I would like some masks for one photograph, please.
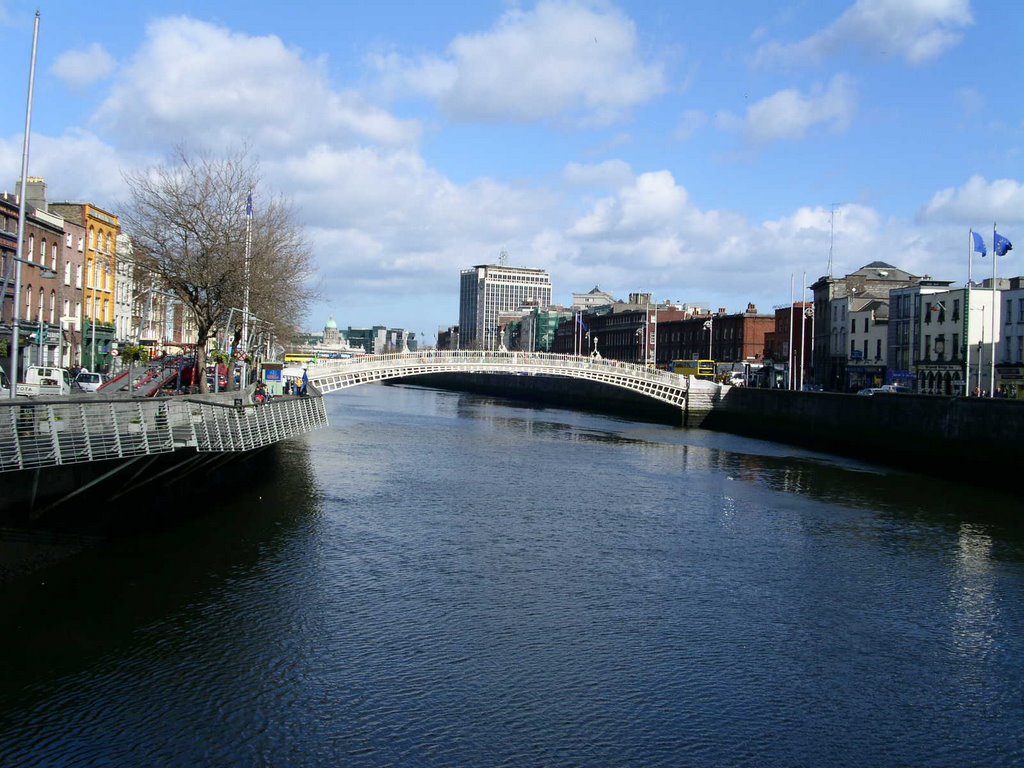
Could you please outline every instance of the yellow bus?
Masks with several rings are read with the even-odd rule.
[[[716,364],[714,360],[680,360],[672,360],[670,368],[673,372],[682,375],[688,375],[707,380],[714,381],[716,376]]]
[[[287,364],[306,364],[311,363],[316,360],[316,355],[309,353],[286,353],[284,356],[284,362]]]

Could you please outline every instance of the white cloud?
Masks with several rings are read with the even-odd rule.
[[[133,162],[130,156],[120,153],[93,134],[75,130],[57,138],[38,134],[32,136],[30,175],[43,177],[47,182],[49,200],[54,201],[64,200],[91,201],[103,208],[114,209],[124,198],[125,190],[120,170]],[[19,169],[23,148],[21,135],[0,141],[0,169]],[[20,178],[20,172],[8,173],[10,179]]]
[[[759,48],[754,59],[756,66],[775,63],[794,64],[806,61],[818,61],[854,46],[876,56],[899,56],[914,66],[933,60],[960,43],[965,29],[974,23],[969,0],[858,0],[830,25],[802,41],[789,45],[769,43]]]
[[[948,188],[938,191],[917,216],[921,222],[955,222],[966,226],[983,227],[989,222],[1018,223],[1024,220],[1024,185],[1013,179],[1000,179],[989,182],[982,176],[974,175],[960,188]]]
[[[323,61],[308,61],[273,36],[250,37],[214,25],[185,18],[169,18],[151,23],[144,43],[97,114],[97,120],[111,127],[125,143],[151,142],[158,147],[191,139],[209,146],[222,146],[247,142],[273,149],[322,140],[368,140],[387,145],[404,145],[419,139],[419,125],[401,120],[365,102],[358,94],[333,92],[323,72]]]
[[[627,162],[619,160],[610,160],[595,164],[568,163],[563,172],[563,177],[566,183],[573,186],[590,187],[618,187],[630,183],[634,177],[634,172]]]
[[[105,78],[114,70],[115,62],[113,58],[100,43],[94,43],[84,49],[64,52],[57,57],[52,68],[54,75],[70,87],[77,89],[86,87]]]
[[[493,29],[483,33],[458,36],[450,45],[447,60],[424,58],[414,62],[402,62],[389,55],[374,59],[379,70],[392,85],[402,81],[405,88],[438,99],[447,114],[457,120],[486,122],[501,121],[528,122],[568,117],[589,123],[608,123],[667,90],[662,66],[641,61],[633,22],[613,8],[580,2],[544,0],[529,12],[515,7],[506,12]]]
[[[778,140],[795,140],[803,138],[809,130],[818,125],[826,125],[835,132],[842,132],[847,128],[854,113],[856,100],[852,84],[848,78],[842,75],[836,75],[824,90],[819,88],[806,95],[794,89],[780,91],[754,104],[748,109],[744,123],[745,134],[749,140],[760,143]]]

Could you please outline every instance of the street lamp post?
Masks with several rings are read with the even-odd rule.
[[[20,263],[28,263],[23,258],[25,214],[26,207],[28,162],[31,130],[31,120],[36,58],[40,18],[40,13],[37,9],[35,16],[27,101],[25,128],[23,140],[23,152],[21,174],[21,193],[19,197],[19,207],[18,228],[14,271],[15,275],[13,305],[10,365],[10,398],[15,399],[18,374],[18,346],[20,329],[19,324],[21,281]]]

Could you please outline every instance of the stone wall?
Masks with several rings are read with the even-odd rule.
[[[1015,489],[1015,471],[1019,471],[1024,435],[1024,402],[1013,400],[945,397],[902,394],[887,394],[868,396],[729,387],[723,398],[723,406],[706,417],[703,427],[794,444],[860,458],[867,461],[996,486]]]

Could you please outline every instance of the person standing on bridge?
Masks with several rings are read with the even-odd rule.
[[[307,395],[308,389],[308,372],[305,366],[303,369],[301,390],[300,388],[299,394],[303,396]]]

